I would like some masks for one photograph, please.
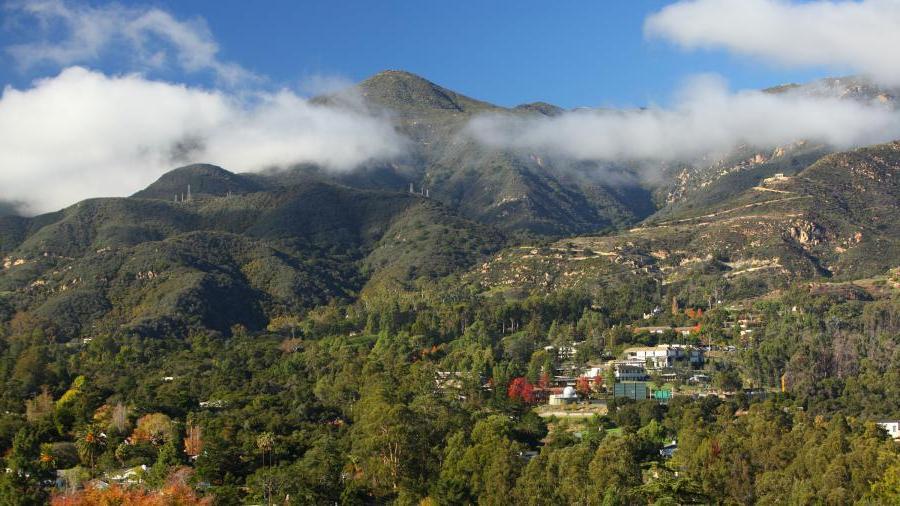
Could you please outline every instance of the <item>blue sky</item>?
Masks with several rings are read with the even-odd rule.
[[[405,69],[448,87],[477,98],[508,106],[541,100],[567,107],[588,106],[636,106],[668,103],[673,91],[686,76],[712,72],[724,76],[734,89],[757,88],[788,82],[806,81],[833,73],[832,69],[787,67],[733,55],[723,50],[685,51],[664,40],[645,37],[643,26],[646,17],[669,3],[657,0],[548,2],[544,0],[435,2],[416,0],[365,1],[361,0],[274,0],[259,2],[228,0],[169,0],[149,2],[119,2],[128,6],[159,7],[181,20],[203,18],[220,48],[219,57],[265,77],[275,86],[294,86],[314,76],[338,76],[355,82],[383,69]],[[39,65],[23,71],[5,51],[0,69],[0,83],[23,88],[33,79],[58,72],[52,65]],[[33,39],[35,27],[26,20],[6,23],[0,37],[2,47]],[[119,57],[107,56],[84,64],[92,68],[112,73],[130,70]],[[155,76],[190,84],[210,84],[203,73],[172,73]],[[95,1],[86,5],[106,5]]]

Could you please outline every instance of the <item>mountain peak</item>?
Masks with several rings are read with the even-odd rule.
[[[472,113],[498,108],[491,104],[470,98],[443,87],[415,74],[400,70],[386,70],[376,74],[362,82],[358,86],[363,96],[369,101],[377,105],[401,112],[407,112],[427,110],[439,110],[463,113]]]
[[[561,115],[564,111],[564,109],[552,104],[545,102],[534,102],[532,103],[522,104],[515,107],[513,110],[536,113],[551,117]]]
[[[232,192],[237,194],[257,191],[261,189],[260,185],[252,179],[242,175],[232,173],[218,166],[210,164],[199,163],[185,166],[174,169],[161,176],[158,180],[143,190],[132,196],[138,198],[144,198],[170,200],[176,196],[186,193],[189,185],[192,196],[198,196],[205,195],[222,196]]]

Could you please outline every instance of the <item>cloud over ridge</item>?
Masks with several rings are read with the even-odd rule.
[[[406,140],[396,133],[388,118],[345,108],[314,104],[288,90],[236,94],[147,79],[137,74],[111,76],[74,66],[53,77],[36,81],[32,87],[24,90],[6,88],[0,98],[0,198],[27,202],[26,212],[49,211],[84,198],[100,196],[117,196],[132,193],[177,164],[208,159],[233,170],[252,170],[303,163],[315,163],[333,170],[347,170],[368,162],[393,158],[403,154]]]
[[[741,144],[763,147],[773,147],[801,140],[812,140],[843,148],[888,141],[900,137],[900,114],[889,105],[876,101],[870,103],[834,98],[817,97],[799,93],[770,93],[759,91],[730,92],[722,80],[713,76],[700,76],[688,82],[680,92],[676,105],[670,108],[651,107],[647,109],[615,111],[603,110],[575,110],[553,117],[525,117],[518,115],[494,114],[477,117],[467,126],[467,136],[490,147],[540,151],[578,160],[619,161],[687,161],[713,153],[723,153]]]

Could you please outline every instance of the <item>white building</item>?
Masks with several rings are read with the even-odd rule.
[[[637,361],[620,360],[618,361],[611,361],[601,366],[596,366],[588,368],[583,375],[588,378],[594,378],[598,376],[604,376],[608,369],[612,367],[616,381],[642,381],[648,378],[646,368],[644,363]]]
[[[647,368],[654,369],[658,369],[674,367],[677,361],[683,361],[688,362],[692,365],[700,365],[703,361],[703,351],[689,346],[679,345],[659,345],[652,347],[637,347],[629,348],[624,351],[624,358],[627,362],[644,364]]]
[[[900,420],[888,420],[884,421],[879,421],[877,424],[887,432],[890,437],[896,440],[900,440]]]
[[[572,404],[578,401],[578,395],[574,387],[568,386],[563,389],[563,393],[559,394],[549,395],[549,405],[559,405]]]
[[[613,363],[615,377],[617,381],[641,381],[646,380],[648,376],[644,363],[624,361],[618,361]]]
[[[578,343],[574,343],[570,346],[561,346],[557,347],[552,345],[544,347],[544,350],[550,353],[556,353],[557,357],[561,360],[569,360],[573,358],[577,350],[576,349]]]

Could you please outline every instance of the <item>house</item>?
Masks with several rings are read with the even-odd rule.
[[[877,425],[886,431],[891,438],[895,440],[900,440],[900,420],[885,420],[877,422]]]
[[[660,345],[652,347],[637,347],[627,348],[624,352],[624,357],[625,361],[644,364],[648,369],[658,369],[674,367],[678,361],[688,362],[692,365],[699,365],[703,363],[703,351],[697,348],[681,345]]]
[[[649,313],[643,313],[643,316],[642,314],[644,320],[648,320],[662,313],[662,309],[658,306],[657,306]]]
[[[569,360],[573,358],[577,350],[576,349],[578,343],[574,343],[570,346],[561,346],[557,347],[552,345],[544,347],[544,350],[550,353],[555,353],[557,357],[561,360]]]
[[[437,371],[435,380],[437,388],[442,391],[452,389],[461,390],[464,385],[464,381],[466,378],[463,372],[455,371]]]
[[[661,457],[668,459],[672,457],[677,450],[678,446],[677,445],[677,441],[673,440],[669,443],[662,447],[659,451]]]
[[[610,361],[602,365],[590,367],[584,371],[583,376],[591,379],[604,376],[607,370],[612,368],[616,381],[643,381],[648,379],[647,371],[644,363],[638,361],[619,360],[615,361]]]
[[[614,370],[614,374],[617,381],[642,381],[648,378],[647,370],[643,363],[624,361],[615,361],[612,366]]]
[[[688,383],[695,384],[703,384],[710,383],[711,379],[709,375],[703,374],[696,374],[687,379]]]
[[[124,469],[115,472],[107,473],[106,477],[109,482],[130,485],[142,483],[144,474],[148,471],[148,466],[143,464],[137,467]]]
[[[598,366],[592,366],[585,370],[582,375],[588,378],[594,378],[598,376],[604,376],[605,372],[608,368],[604,365],[600,365]]]

